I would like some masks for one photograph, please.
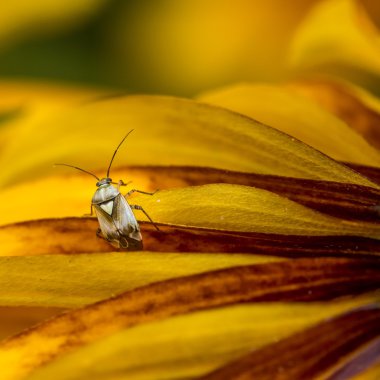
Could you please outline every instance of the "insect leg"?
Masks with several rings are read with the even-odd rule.
[[[85,214],[82,216],[86,217],[93,216],[94,215],[93,210],[93,206],[91,203],[90,212],[89,214]]]
[[[151,218],[142,207],[143,206],[135,205],[130,205],[131,208],[134,209],[142,211],[153,225],[154,225],[157,230],[160,231],[160,230],[153,220]]]
[[[136,192],[143,194],[150,195],[154,195],[158,190],[153,191],[155,192],[146,192],[135,189],[130,190],[126,195],[125,193],[125,197],[129,197],[131,195]]]
[[[96,236],[99,238],[106,240],[104,236],[102,235],[101,230],[99,227],[96,232]]]
[[[117,186],[117,190],[119,190],[120,186],[126,186],[132,182],[133,181],[130,181],[126,183],[125,184],[123,180],[119,180],[118,182],[111,182],[112,184],[116,184]]]

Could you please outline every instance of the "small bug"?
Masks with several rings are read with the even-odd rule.
[[[106,177],[101,179],[94,174],[78,167],[66,164],[54,164],[58,165],[71,167],[93,176],[97,179],[96,187],[98,187],[92,199],[91,206],[91,213],[88,215],[93,215],[93,207],[97,216],[100,228],[96,231],[97,236],[105,239],[117,248],[129,250],[141,250],[143,247],[139,225],[132,211],[134,209],[142,211],[147,217],[157,230],[159,230],[157,226],[141,206],[135,205],[130,205],[125,198],[136,192],[144,194],[152,195],[156,192],[151,193],[133,189],[124,196],[119,192],[119,187],[129,185],[121,180],[117,182],[113,182],[109,175],[112,163],[118,150],[127,137],[134,130],[130,130],[119,144],[113,154],[107,172]]]

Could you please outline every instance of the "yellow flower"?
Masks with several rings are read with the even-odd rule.
[[[254,120],[221,108],[189,100],[151,96],[127,96],[63,106],[58,114],[47,109],[43,117],[34,118],[34,112],[6,121],[1,138],[7,148],[0,159],[12,163],[5,168],[1,197],[5,199],[0,234],[3,243],[0,269],[1,305],[11,307],[50,307],[52,312],[68,308],[72,309],[0,344],[0,358],[3,379],[42,378],[67,378],[108,377],[117,370],[126,378],[156,378],[162,376],[201,376],[255,350],[254,361],[271,348],[281,351],[272,368],[286,366],[284,353],[296,342],[309,340],[314,331],[336,330],[337,337],[364,313],[366,337],[349,350],[333,345],[328,365],[315,371],[327,372],[335,360],[347,360],[355,352],[376,337],[372,321],[379,317],[376,309],[357,310],[363,305],[374,305],[375,295],[354,296],[378,289],[380,278],[377,257],[380,245],[377,204],[379,189],[376,181],[367,178],[290,136]],[[141,223],[145,250],[141,252],[115,252],[112,246],[95,236],[97,219],[80,217],[88,211],[94,185],[92,177],[68,168],[50,167],[56,161],[77,165],[102,176],[119,137],[132,125],[135,131],[120,150],[111,174],[114,179],[134,180],[134,187],[149,190],[162,189],[153,196],[137,195],[132,203],[141,204],[160,228],[159,232],[146,222]],[[305,347],[306,352],[319,352],[326,341],[322,340]],[[348,146],[362,140],[352,131],[352,140],[342,142]],[[352,149],[352,161],[361,163],[361,153]],[[238,372],[247,370],[239,361],[231,367]],[[357,335],[347,335],[347,342],[356,342]],[[299,371],[311,371],[298,362]],[[11,142],[12,131],[17,131],[17,139]],[[303,356],[294,351],[296,362]],[[347,297],[340,301],[331,301],[338,297]],[[125,166],[125,159],[135,166]],[[351,317],[339,316],[348,312]]]
[[[109,96],[103,91],[55,85],[5,82],[0,84],[0,110],[1,223],[0,286],[0,357],[1,379],[159,379],[163,378],[244,379],[375,379],[380,377],[379,357],[380,315],[378,291],[380,287],[380,175],[379,134],[373,133],[380,114],[379,100],[361,88],[337,79],[320,78],[275,85],[245,83],[206,92],[193,99],[149,95]],[[135,130],[119,150],[110,173],[114,181],[133,182],[125,189],[160,190],[153,195],[137,194],[127,200],[143,207],[161,230],[157,231],[142,212],[135,214],[140,223],[144,246],[142,252],[118,251],[106,241],[97,237],[98,220],[87,216],[95,186],[93,177],[69,168],[52,166],[62,162],[88,170],[103,178],[116,145],[130,128]]]

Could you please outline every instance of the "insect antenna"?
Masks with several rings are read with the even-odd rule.
[[[113,160],[118,150],[122,144],[128,136],[133,130],[133,129],[129,131],[119,144],[114,152],[112,157],[108,168],[106,177],[109,178],[109,174]]]
[[[88,174],[94,177],[99,181],[100,181],[100,178],[98,177],[94,174],[81,168],[74,166],[66,164],[61,163],[57,163],[53,165],[56,166],[65,166],[73,168]]]

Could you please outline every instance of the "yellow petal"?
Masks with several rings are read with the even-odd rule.
[[[9,307],[3,306],[5,307],[0,307],[0,341],[6,338],[45,320],[64,311],[64,309],[51,307]]]
[[[145,379],[160,378],[169,374],[173,377],[190,377],[203,374],[242,354],[276,341],[313,324],[349,310],[354,307],[364,303],[363,299],[347,301],[303,305],[281,304],[243,305],[226,307],[214,310],[206,310],[121,330],[79,348],[75,351],[56,360],[32,374],[28,379],[86,379],[93,377],[110,376],[115,373],[115,369],[120,370],[124,378],[133,379]],[[55,335],[57,327],[46,331],[44,340],[36,335],[28,341],[16,338],[11,344],[4,343],[0,350],[0,362],[3,380],[18,380],[50,359],[41,355],[43,351],[48,355],[51,343],[55,346],[60,344],[59,336]],[[67,347],[62,346],[64,351]]]
[[[0,109],[2,112],[16,109],[21,109],[23,113],[36,112],[43,112],[43,110],[53,110],[57,111],[71,105],[80,104],[94,98],[105,94],[104,90],[76,85],[61,84],[49,82],[25,80],[21,81],[0,79]]]
[[[341,67],[336,72],[338,76],[347,75],[343,68],[354,68],[368,71],[380,75],[379,33],[362,6],[359,1],[351,0],[326,0],[317,3],[296,33],[289,56],[290,63],[298,69],[302,68],[329,67]]]
[[[20,305],[33,306],[76,307],[95,302],[137,287],[158,281],[218,269],[236,266],[275,261],[279,259],[243,254],[194,254],[141,252],[137,253],[84,254],[71,256],[55,255],[47,255],[35,257],[0,257],[0,305],[15,306]]]
[[[159,253],[172,252],[221,253],[256,253],[264,255],[287,257],[303,257],[351,255],[368,257],[379,255],[380,247],[380,240],[369,239],[340,235],[331,236],[289,235],[243,232],[234,232],[211,229],[172,226],[160,224],[159,233],[151,223],[140,222],[140,227],[143,238],[143,246],[145,250]],[[4,226],[0,228],[0,238],[2,242],[2,248],[0,256],[31,256],[59,254],[66,254],[75,255],[85,252],[89,254],[114,252],[115,248],[105,240],[96,237],[96,231],[99,225],[96,218],[72,218],[37,220]]]
[[[301,379],[308,378],[313,379],[352,378],[352,375],[362,371],[367,366],[376,362],[378,358],[380,311],[377,303],[368,304],[365,308],[356,309],[321,322],[291,336],[242,356],[236,360],[232,361],[201,378],[203,380],[215,380],[232,378],[241,379],[256,379],[264,378],[269,379],[278,378],[279,370],[290,379]]]
[[[378,127],[380,120],[380,100],[364,89],[347,82],[329,79],[323,79],[299,81],[287,84],[291,89],[311,99],[330,112],[336,115],[343,120],[352,128],[359,132],[370,143],[379,150],[380,146],[380,131]]]
[[[258,84],[241,84],[202,94],[199,99],[205,102],[225,107],[253,118],[297,138],[326,154],[338,160],[372,166],[380,166],[380,153],[366,142],[363,137],[350,128],[341,120],[323,109],[312,101],[306,99],[290,89],[281,86]]]
[[[347,221],[325,215],[305,207],[278,195],[265,190],[245,186],[225,184],[215,184],[211,185],[196,186],[170,190],[159,191],[154,196],[138,195],[129,199],[129,203],[141,205],[153,221],[170,225],[205,228],[225,231],[256,232],[270,234],[307,235],[321,236],[336,235],[362,236],[376,239],[380,239],[380,225],[373,223]],[[88,207],[90,196],[83,191],[78,192],[76,186],[64,193],[65,202],[63,207],[56,206],[62,204],[61,195],[56,193],[48,193],[42,198],[32,195],[33,203],[26,200],[20,200],[17,210],[12,214],[15,205],[8,200],[4,206],[2,222],[18,219],[25,220],[32,215],[41,218],[71,216],[75,215],[80,216]],[[3,246],[16,247],[26,243],[17,238],[17,225],[13,234],[2,228],[3,240]],[[136,209],[137,220],[148,221],[147,217]],[[29,194],[40,194],[35,184]],[[42,237],[45,231],[41,230]]]
[[[0,82],[0,120],[1,124],[0,133],[0,144],[2,151],[9,148],[12,144],[17,143],[19,129],[25,128],[25,125],[34,125],[39,123],[50,116],[60,114],[66,108],[87,102],[91,99],[104,95],[105,92],[101,90],[71,85],[54,84],[46,82],[20,81],[14,81],[2,79]]]
[[[17,132],[17,138],[7,145],[0,157],[0,165],[2,169],[2,184],[7,185],[52,172],[51,165],[57,161],[76,165],[90,170],[96,168],[106,168],[113,151],[122,138],[132,127],[136,129],[119,153],[114,167],[121,164],[160,165],[188,165],[209,166],[218,168],[315,179],[320,179],[374,186],[371,182],[349,169],[339,164],[317,151],[289,136],[255,121],[229,111],[188,100],[164,97],[146,96],[131,96],[105,100],[82,106],[36,124],[25,123]]]
[[[321,299],[328,300],[352,294],[353,288],[356,293],[372,289],[363,285],[373,278],[378,279],[378,261],[372,260],[368,261],[330,258],[292,260],[229,268],[159,282],[135,289],[106,300],[80,308],[58,316],[0,343],[0,365],[3,377],[9,374],[9,378],[14,378],[16,374],[22,374],[51,361],[58,356],[130,327],[160,320],[177,315],[244,302],[263,301],[317,301]],[[363,300],[356,299],[349,302],[351,306],[363,304]],[[342,311],[338,303],[334,301],[332,309]],[[371,283],[376,286],[376,281]]]
[[[307,208],[278,195],[261,189],[243,186],[226,184],[203,185],[179,189],[161,191],[150,197],[136,195],[136,203],[141,205],[145,210],[149,210],[149,215],[154,221],[177,225],[190,226],[223,230],[283,234],[308,235],[358,235],[379,239],[380,226],[376,224],[351,222],[327,216]]]

